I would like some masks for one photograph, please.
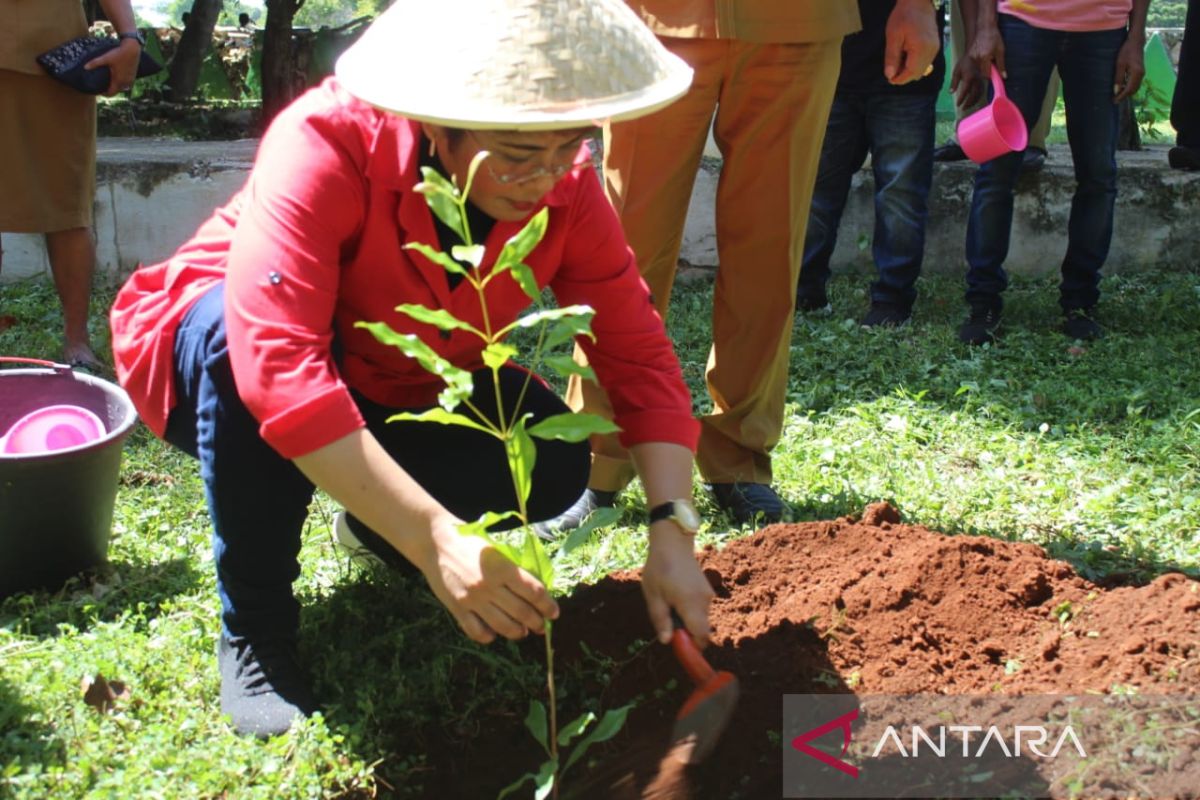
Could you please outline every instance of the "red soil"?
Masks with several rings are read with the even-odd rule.
[[[567,777],[587,797],[778,798],[781,790],[782,695],[787,693],[948,694],[1107,692],[1117,683],[1153,692],[1193,691],[1200,683],[1200,583],[1179,574],[1165,574],[1145,586],[1105,589],[1080,578],[1067,563],[1051,560],[1035,545],[968,536],[949,536],[901,523],[896,510],[882,504],[869,507],[862,518],[774,526],[701,555],[703,567],[718,593],[711,612],[715,636],[705,655],[717,669],[733,671],[740,679],[742,699],[714,754],[698,768],[662,770],[674,715],[692,688],[668,649],[653,643],[629,653],[634,638],[652,639],[635,573],[613,575],[567,599],[555,635],[559,665],[580,657],[581,645],[616,662],[608,686],[596,688],[606,709],[640,698],[622,734],[594,751],[600,768]],[[513,774],[514,765],[538,763],[536,752],[526,759],[515,750],[528,735],[517,725],[473,742],[470,771],[478,777]],[[495,786],[466,790],[458,783],[459,796],[490,796]]]

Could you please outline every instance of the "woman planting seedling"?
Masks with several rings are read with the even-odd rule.
[[[346,508],[342,524],[371,551],[415,564],[467,636],[481,643],[540,632],[559,612],[546,587],[483,537],[463,535],[459,529],[491,512],[521,509],[524,518],[504,516],[492,529],[551,518],[573,503],[585,486],[589,455],[583,442],[537,438],[527,486],[510,476],[508,445],[476,427],[422,423],[411,417],[462,404],[496,423],[513,424],[516,407],[527,430],[567,410],[550,389],[512,362],[512,354],[474,334],[505,330],[546,286],[562,305],[594,309],[591,334],[579,337],[597,377],[613,398],[616,422],[639,467],[652,517],[643,585],[650,619],[661,640],[669,640],[673,608],[696,639],[707,640],[710,590],[694,558],[690,465],[698,431],[678,362],[592,169],[586,140],[598,120],[632,118],[668,103],[686,89],[690,75],[617,0],[546,3],[535,0],[446,0],[396,4],[342,57],[337,74],[284,110],[266,133],[247,185],[167,261],[137,271],[119,293],[111,316],[117,373],[152,430],[199,459],[210,512],[223,626],[219,649],[222,707],[239,731],[271,736],[317,708],[295,654],[299,607],[291,589],[309,500],[318,486]],[[421,191],[423,166],[463,187],[478,155],[468,204],[454,208]],[[532,247],[527,222],[543,212],[545,223]],[[499,260],[515,266],[485,283]]]

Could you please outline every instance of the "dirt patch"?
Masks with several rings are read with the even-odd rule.
[[[706,655],[716,668],[733,671],[741,681],[741,701],[718,750],[700,768],[677,769],[666,753],[673,717],[692,687],[667,648],[652,644],[630,651],[634,638],[652,639],[635,573],[618,574],[578,591],[567,602],[555,635],[560,664],[579,657],[612,659],[610,679],[595,691],[605,709],[639,698],[623,733],[597,752],[597,769],[574,777],[586,797],[772,798],[781,796],[782,695],[787,693],[946,694],[1109,692],[1119,685],[1163,693],[1191,691],[1200,684],[1200,582],[1169,573],[1144,586],[1106,589],[1090,583],[1034,545],[967,536],[950,536],[902,523],[896,511],[882,504],[869,507],[862,518],[773,526],[702,555],[702,564],[718,594],[713,606],[714,640]],[[463,764],[456,764],[451,792],[459,796],[490,796],[516,766],[540,763],[537,754],[521,747],[527,735],[515,719],[510,726],[473,738],[465,787]]]

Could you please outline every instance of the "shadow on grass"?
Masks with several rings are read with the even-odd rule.
[[[0,729],[3,733],[0,761],[5,767],[0,773],[0,796],[8,796],[7,786],[11,789],[13,779],[18,778],[27,767],[43,768],[53,763],[64,763],[66,754],[49,726],[32,720],[35,709],[25,703],[22,697],[8,681],[0,677]]]
[[[86,631],[95,624],[114,621],[128,611],[134,610],[147,621],[157,615],[165,601],[196,590],[202,579],[190,559],[179,558],[163,562],[145,565],[120,562],[110,562],[91,572],[72,578],[59,589],[19,593],[0,600],[0,625],[15,626],[25,635],[41,638],[52,638],[60,635],[63,625],[77,631]]]

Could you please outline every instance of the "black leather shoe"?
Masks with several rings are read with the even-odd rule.
[[[221,686],[220,698],[222,711],[230,717],[236,732],[265,738],[286,732],[295,720],[308,716],[318,709],[311,695],[307,678],[298,661],[295,638],[283,636],[269,638],[231,637],[221,634],[218,657]]]
[[[898,327],[907,323],[911,317],[911,309],[905,306],[886,302],[873,302],[868,312],[860,323],[862,327],[870,328],[883,327]]]
[[[790,509],[775,491],[767,484],[744,482],[714,483],[708,485],[718,506],[739,524],[753,522],[766,524],[784,521],[790,514]]]
[[[824,289],[810,291],[806,291],[802,288],[797,292],[796,308],[799,313],[818,315],[831,313],[832,308]]]
[[[1177,145],[1169,150],[1168,155],[1168,162],[1171,167],[1177,169],[1191,171],[1200,170],[1200,148],[1181,145]]]
[[[1043,148],[1034,146],[1030,146],[1023,152],[1022,161],[1019,171],[1022,173],[1032,173],[1040,171],[1043,168],[1048,155],[1047,151]]]
[[[967,156],[959,144],[955,141],[950,141],[945,144],[937,147],[933,151],[933,160],[939,162],[954,162],[967,160]]]
[[[588,516],[599,507],[613,507],[617,492],[600,490],[586,489],[579,499],[566,510],[556,517],[533,525],[534,532],[544,541],[555,541],[558,537],[579,527]]]
[[[1094,308],[1075,308],[1066,311],[1062,329],[1064,334],[1074,340],[1091,341],[1101,338],[1103,334],[1103,329],[1093,318]]]
[[[963,343],[976,346],[993,342],[1001,319],[1001,307],[992,305],[979,304],[972,306],[968,318],[960,326],[958,332],[958,338]]]

